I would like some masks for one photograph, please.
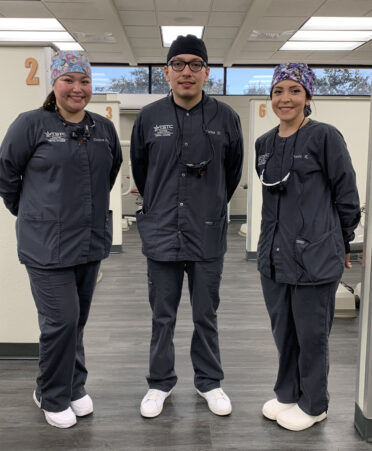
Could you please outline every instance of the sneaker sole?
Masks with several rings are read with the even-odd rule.
[[[284,428],[293,431],[300,431],[308,429],[316,423],[320,422],[327,418],[327,415],[324,411],[324,413],[320,415],[310,424],[304,427],[298,427],[288,424],[284,421],[283,421],[279,418],[277,419],[277,423]]]
[[[262,413],[264,417],[270,420],[275,421],[277,420],[277,416],[282,412],[288,409],[289,408],[293,407],[296,404],[289,404],[288,407],[286,407],[277,412],[277,414],[275,415],[270,414],[263,406],[262,411]]]
[[[217,411],[210,407],[206,398],[203,393],[196,389],[197,393],[207,402],[208,407],[211,412],[218,416],[226,416],[231,414],[232,412],[232,408],[228,409],[224,411]]]
[[[145,418],[154,418],[160,415],[163,409],[165,401],[170,395],[172,393],[173,389],[171,389],[168,393],[164,400],[164,401],[161,407],[160,411],[156,411],[155,413],[151,414],[145,413],[142,411],[142,407],[140,407],[140,411],[141,415]]]
[[[65,428],[69,428],[77,424],[76,418],[74,422],[66,424],[58,424],[54,422],[49,418],[47,416],[44,411],[45,418],[48,424],[55,427],[65,429]]]

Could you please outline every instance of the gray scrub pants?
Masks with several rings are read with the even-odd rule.
[[[205,392],[219,387],[224,375],[221,367],[217,324],[217,310],[220,302],[219,289],[223,265],[223,256],[219,259],[214,261],[164,262],[148,259],[148,271],[149,299],[152,311],[152,335],[150,349],[150,367],[147,379],[149,387],[168,392],[174,387],[177,381],[175,370],[175,356],[173,340],[178,306],[180,301],[184,276],[185,271],[188,275],[188,281],[194,328],[191,344],[191,358],[194,370],[194,384],[199,391]]]
[[[328,339],[334,317],[335,295],[339,281],[321,285],[307,286],[302,285],[295,286],[276,282],[266,277],[261,274],[261,282],[266,305],[271,321],[272,331],[279,355],[279,367],[276,384],[274,388],[278,401],[284,403],[297,403],[302,410],[311,415],[318,415],[328,410],[329,395],[327,389],[327,383],[329,368],[329,360]]]
[[[92,298],[96,283],[100,262],[91,262],[71,267],[58,269],[42,269],[26,266],[29,275],[32,293],[37,307],[39,325],[41,333],[39,341],[39,373],[37,380],[36,395],[43,409],[52,412],[59,412],[69,408],[70,402],[85,396],[85,384],[87,377],[83,340],[83,330],[88,318]]]

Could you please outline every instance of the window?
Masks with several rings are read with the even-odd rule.
[[[166,94],[169,90],[169,85],[166,81],[163,71],[163,66],[151,66],[151,71],[149,66],[130,67],[124,66],[93,66],[93,92],[142,93]],[[204,85],[204,89],[208,94],[223,95],[269,95],[272,76],[274,71],[274,67],[235,67],[225,69],[221,67],[211,67],[208,82]],[[322,67],[324,68],[313,68],[316,75],[314,95],[338,95],[351,96],[355,95],[370,96],[372,85],[372,68]],[[224,92],[225,78],[226,76],[226,92]]]
[[[93,92],[96,93],[108,92],[123,93],[149,93],[149,67],[135,67],[97,66],[92,66],[92,76]]]
[[[270,95],[270,86],[274,68],[258,68],[228,68],[226,78],[226,95]]]

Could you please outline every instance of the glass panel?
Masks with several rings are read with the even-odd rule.
[[[314,94],[318,95],[371,95],[372,69],[331,68],[319,69],[315,68],[314,71],[316,75]]]
[[[204,89],[206,93],[211,94],[222,95],[224,94],[223,90],[224,86],[224,69],[222,68],[215,68],[211,67],[210,70],[209,79],[204,85],[203,89]]]
[[[253,68],[228,68],[227,70],[226,95],[269,95],[272,76],[274,69],[272,68]]]
[[[151,92],[154,94],[167,94],[169,91],[170,87],[168,83],[165,78],[164,69],[163,71],[163,66],[159,67],[152,66],[151,77]]]
[[[149,93],[149,71],[148,67],[121,67],[99,66],[92,66],[92,76],[93,92],[96,93],[108,92],[123,93]]]

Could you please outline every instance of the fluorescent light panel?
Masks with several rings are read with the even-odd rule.
[[[56,19],[40,18],[0,18],[0,30],[5,30],[12,31],[10,30],[27,31],[66,31],[63,27]]]
[[[318,41],[287,41],[279,50],[292,50],[299,51],[304,50],[329,51],[351,51],[364,44],[364,42],[340,42]]]
[[[290,39],[290,41],[359,41],[359,42],[363,41],[365,42],[372,39],[372,31],[320,31],[316,30],[310,31],[302,31],[302,29],[296,32]]]
[[[185,36],[188,34],[191,34],[201,38],[203,33],[204,27],[202,26],[161,26],[161,31],[162,37],[163,47],[170,47],[171,43],[180,35]]]
[[[0,41],[15,42],[19,41],[20,42],[30,41],[31,42],[44,42],[59,41],[63,42],[74,41],[74,40],[70,34],[66,32],[32,31],[0,31]]]
[[[300,30],[372,30],[372,17],[311,17],[303,26]]]

